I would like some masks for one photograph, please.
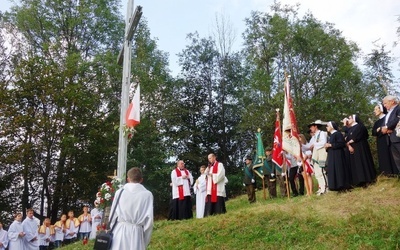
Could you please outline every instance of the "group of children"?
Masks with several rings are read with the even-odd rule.
[[[63,245],[67,245],[76,241],[79,239],[85,243],[89,239],[94,239],[98,230],[101,225],[102,216],[102,212],[98,207],[98,203],[95,202],[95,207],[89,214],[89,205],[83,205],[83,213],[76,219],[74,215],[74,211],[70,210],[68,213],[68,219],[66,214],[62,214],[59,221],[58,221],[52,226],[49,218],[44,219],[41,226],[38,219],[33,216],[33,209],[27,209],[27,217],[22,221],[23,213],[16,213],[14,216],[14,221],[10,226],[7,232],[0,221],[0,250],[18,250],[25,249],[46,250],[60,247]]]

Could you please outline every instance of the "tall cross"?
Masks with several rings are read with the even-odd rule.
[[[129,103],[130,76],[131,74],[131,61],[132,39],[137,27],[142,14],[142,7],[138,5],[133,14],[134,0],[128,0],[125,31],[124,41],[122,49],[118,56],[118,64],[123,66],[122,88],[121,93],[120,116],[119,137],[118,154],[117,177],[121,179],[124,183],[126,178],[125,179],[127,156],[127,148],[128,140],[124,132],[124,128],[126,123],[125,116]]]

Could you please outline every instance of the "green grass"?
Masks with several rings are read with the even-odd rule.
[[[264,201],[262,191],[257,192],[257,203],[249,204],[245,195],[227,201],[227,214],[200,219],[193,219],[182,221],[169,221],[163,220],[155,222],[151,242],[148,249],[270,249],[392,249],[400,249],[400,180],[380,177],[377,183],[367,188],[359,188],[347,193],[330,192],[323,196],[269,199]],[[63,249],[93,249],[93,241],[85,247],[79,242]]]

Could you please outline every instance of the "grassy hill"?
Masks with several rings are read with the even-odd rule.
[[[347,193],[330,192],[323,196],[269,199],[264,201],[262,191],[257,192],[257,203],[249,204],[245,195],[227,201],[227,214],[200,219],[194,219],[182,221],[156,221],[149,249],[271,249],[400,249],[400,179],[391,179],[384,177],[380,177],[377,183],[367,188],[359,188]],[[80,242],[63,249],[92,249],[93,241],[87,246],[82,246]]]

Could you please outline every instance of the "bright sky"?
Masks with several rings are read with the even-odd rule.
[[[143,15],[147,20],[152,37],[158,40],[159,49],[170,54],[170,67],[175,76],[179,71],[176,54],[181,52],[188,43],[186,39],[187,34],[197,31],[201,37],[208,37],[214,30],[217,15],[223,15],[231,23],[236,33],[235,51],[242,47],[242,34],[245,28],[244,19],[250,17],[251,11],[269,11],[274,0],[204,0],[200,1],[180,0],[135,0],[133,4],[143,6]],[[322,0],[281,0],[281,3],[293,5],[301,1],[299,17],[309,10],[320,21],[334,23],[336,28],[340,30],[347,39],[357,43],[361,48],[364,54],[369,54],[374,47],[372,42],[378,40],[378,44],[387,44],[387,50],[392,50],[392,56],[396,57],[397,61],[392,68],[393,72],[398,79],[400,75],[400,69],[398,57],[400,56],[400,45],[394,48],[393,43],[400,40],[395,33],[400,24],[397,19],[400,14],[400,0],[338,0],[334,1]],[[0,7],[1,11],[7,10],[11,5],[7,0],[0,0],[3,2]],[[121,14],[126,15],[126,7],[128,0],[122,0],[123,9]]]

